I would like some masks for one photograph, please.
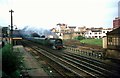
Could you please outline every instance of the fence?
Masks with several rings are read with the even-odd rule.
[[[88,50],[82,50],[78,48],[75,48],[63,46],[67,49],[66,50],[72,51],[71,52],[73,53],[82,55],[94,58],[103,59],[104,57],[104,52],[100,51]]]

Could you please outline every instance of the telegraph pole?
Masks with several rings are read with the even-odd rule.
[[[9,12],[11,13],[11,30],[10,34],[11,38],[11,43],[13,47],[13,37],[12,39],[13,33],[13,18],[12,13],[15,12],[11,9]]]

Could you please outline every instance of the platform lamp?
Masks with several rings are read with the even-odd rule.
[[[18,29],[16,25],[13,26],[15,26],[15,30],[17,30]]]

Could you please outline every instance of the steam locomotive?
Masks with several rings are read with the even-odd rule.
[[[49,47],[53,49],[62,49],[63,47],[62,39],[54,38],[35,38],[34,36],[34,41],[41,44]]]

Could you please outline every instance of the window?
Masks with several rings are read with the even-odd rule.
[[[105,33],[105,31],[102,32]]]
[[[97,34],[97,32],[94,33]]]
[[[112,42],[112,37],[109,37],[108,40],[108,42]]]
[[[97,38],[97,36],[94,37]]]
[[[107,33],[109,32],[108,30]]]

